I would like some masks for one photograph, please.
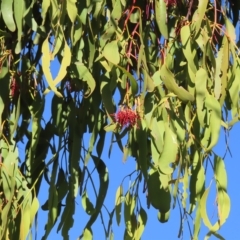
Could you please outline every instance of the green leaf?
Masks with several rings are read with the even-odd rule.
[[[25,205],[27,206],[23,209],[21,209],[22,219],[20,229],[20,239],[26,239],[30,229],[30,224],[31,224],[30,220],[31,216],[31,207],[29,203],[29,202]]]
[[[96,203],[95,207],[95,211],[91,216],[88,222],[87,223],[85,228],[90,228],[92,225],[96,220],[100,212],[102,207],[107,193],[109,181],[108,170],[104,162],[99,158],[93,155],[91,155],[91,156],[96,167],[97,171],[99,175],[99,179],[100,185],[99,189]]]
[[[128,191],[125,197],[124,207],[124,211],[125,229],[125,234],[124,234],[128,239],[132,239],[134,230],[133,228],[132,221],[133,208],[132,207],[134,202],[134,198],[130,192]]]
[[[169,127],[165,123],[165,130],[164,143],[163,150],[159,159],[158,162],[159,167],[161,172],[165,174],[170,174],[173,172],[173,168],[168,165],[174,162],[175,162],[178,150],[177,140],[175,135]]]
[[[10,74],[7,67],[2,67],[1,71],[0,72],[0,86],[1,84],[0,93],[0,116],[2,116],[2,114],[7,103],[9,96],[9,88]],[[2,117],[0,117],[0,126],[2,126]],[[2,132],[1,128],[0,131],[0,137],[2,133]]]
[[[77,8],[75,2],[76,4],[76,0],[67,0],[67,12],[70,19],[73,24],[75,20],[77,15]]]
[[[158,171],[151,169],[149,173],[149,177],[147,182],[148,192],[148,197],[152,206],[157,209],[162,213],[167,213],[170,209],[171,199],[171,195],[169,189],[165,190],[163,187],[161,188],[160,176]]]
[[[219,226],[219,228],[225,223],[227,218],[228,218],[230,213],[231,203],[230,198],[226,191],[218,189],[218,204],[219,208],[218,209],[219,221],[215,224],[214,229],[217,226]]]
[[[83,208],[88,215],[92,215],[93,214],[95,210],[94,211],[94,207],[93,205],[89,199],[88,195],[87,194],[86,190],[85,189],[81,197],[82,199],[82,204]]]
[[[195,85],[196,83],[196,96],[197,110],[197,114],[199,122],[201,127],[205,127],[205,123],[204,118],[205,120],[206,111],[204,111],[204,103],[206,95],[207,90],[206,89],[207,77],[207,73],[205,69],[202,68],[197,71]]]
[[[172,72],[167,68],[166,64],[164,64],[160,70],[161,79],[162,79],[164,83],[168,90],[172,92],[177,95],[180,100],[185,101],[194,101],[194,96],[182,87],[179,87],[176,82],[174,78],[174,76]]]
[[[136,137],[135,141],[137,142],[139,147],[137,161],[142,172],[145,178],[146,180],[147,178],[148,162],[149,154],[147,144],[148,137],[147,132],[147,130],[145,126],[146,124],[144,120],[141,120],[141,124],[136,130]]]
[[[208,94],[206,97],[205,103],[208,110],[209,111],[211,112],[210,119],[210,120],[211,140],[206,150],[207,151],[211,150],[217,143],[220,135],[221,123],[221,107],[218,101],[212,95]]]
[[[112,97],[112,93],[110,87],[110,83],[103,80],[108,80],[104,78],[103,78],[101,82],[100,89],[101,89],[102,99],[104,106],[104,107],[109,115],[114,113],[116,110]]]
[[[105,58],[110,62],[116,65],[118,64],[120,60],[120,56],[118,48],[118,43],[115,39],[115,41],[113,41],[105,45],[105,46],[102,53]]]
[[[180,32],[183,48],[183,53],[187,60],[188,64],[188,71],[190,75],[191,73],[195,75],[197,71],[197,63],[195,60],[196,50],[196,46],[195,48],[192,42],[190,29],[189,25],[186,25],[181,28],[181,32]],[[191,78],[192,82],[194,81]]]
[[[56,87],[54,83],[50,69],[50,63],[51,59],[49,45],[48,40],[48,36],[43,43],[42,46],[42,66],[43,72],[45,76],[51,90],[59,97],[63,97],[61,93],[57,91]],[[46,93],[48,92],[47,90]]]
[[[226,171],[224,162],[222,158],[216,155],[214,157],[214,173],[216,181],[216,182],[218,189],[227,190],[227,173]]]
[[[219,219],[213,226],[211,223],[208,217],[206,205],[207,203],[207,198],[209,193],[210,187],[206,189],[200,201],[200,206],[201,216],[204,223],[208,228],[211,232],[215,232],[219,230],[220,228],[225,222],[229,215],[230,211],[230,199],[227,193],[223,190],[219,190],[218,193],[218,211]]]
[[[193,22],[192,27],[193,25],[193,30],[195,31],[195,35],[196,37],[200,29],[202,22],[203,19],[205,15],[207,9],[208,1],[209,0],[200,0],[198,3],[198,7],[194,14],[193,13],[192,22]]]
[[[95,80],[92,75],[88,68],[82,64],[78,63],[76,63],[75,66],[75,71],[76,69],[75,74],[76,74],[78,79],[80,79],[88,84],[88,85],[90,89],[90,93],[88,93],[88,96],[90,96],[94,90],[96,86],[96,84]]]
[[[83,234],[82,238],[80,239],[87,240],[92,240],[93,238],[92,232],[91,228],[85,228]]]
[[[200,154],[196,151],[193,157],[192,171],[190,181],[190,213],[192,213],[196,205],[203,193],[205,186],[205,176],[204,169],[201,163],[202,162],[202,158]]]
[[[166,2],[163,0],[156,0],[155,3],[155,7],[156,21],[159,29],[161,33],[164,37],[166,39],[168,39],[168,29],[167,20],[168,16],[167,13],[167,9]]]
[[[30,217],[30,222],[32,226],[34,222],[34,220],[39,209],[39,202],[37,198],[38,197],[34,197],[31,204]]]
[[[115,209],[116,219],[118,226],[120,225],[121,217],[121,213],[122,201],[121,199],[123,194],[123,190],[122,185],[120,185],[117,190],[116,192],[115,201]]]
[[[45,227],[45,232],[44,239],[48,239],[47,238],[51,230],[55,224],[57,219],[58,213],[58,193],[56,188],[55,181],[57,172],[58,164],[56,159],[53,165],[53,169],[51,179],[51,183],[49,189],[48,209],[49,211],[48,215],[48,219],[47,223]]]
[[[51,1],[47,0],[43,0],[42,2],[41,9],[42,23],[42,25],[44,25],[46,17],[46,16],[48,9],[50,6]]]
[[[124,68],[119,65],[116,65],[117,67],[123,71],[123,72],[128,78],[130,80],[131,86],[132,95],[135,96],[138,92],[138,85],[136,80],[131,73],[130,73]]]
[[[15,20],[14,22],[13,13],[13,0],[2,0],[1,3],[1,14],[6,25],[8,29],[12,32],[14,32],[16,29]],[[14,0],[16,1],[18,0]]]
[[[14,17],[16,22],[18,33],[18,41],[17,45],[15,49],[15,53],[18,54],[20,53],[22,49],[21,45],[22,39],[21,40],[22,36],[23,19],[24,9],[24,1],[22,0],[14,0]]]
[[[228,17],[224,16],[224,18],[226,26],[226,35],[229,37],[230,41],[235,43],[236,41],[236,32],[235,32],[236,30],[232,23]]]
[[[72,197],[70,192],[69,192],[66,198],[66,205],[63,212],[61,216],[61,220],[58,226],[57,231],[58,232],[61,228],[62,230],[62,236],[67,239],[68,239],[68,233],[71,228],[72,227],[74,222],[73,215],[75,211],[75,199],[73,198]]]
[[[136,230],[134,235],[134,239],[141,239],[141,237],[142,235],[147,222],[147,214],[145,210],[141,207],[138,215],[138,226],[137,230]]]

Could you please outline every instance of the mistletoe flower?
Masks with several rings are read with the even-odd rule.
[[[168,7],[169,5],[171,7],[172,6],[176,6],[177,4],[177,0],[165,0],[165,1]]]
[[[113,114],[115,121],[122,127],[134,127],[137,123],[138,119],[140,119],[139,115],[133,110],[129,108],[122,108],[124,109],[120,109],[117,113]]]

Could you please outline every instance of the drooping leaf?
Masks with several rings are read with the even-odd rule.
[[[100,185],[96,202],[95,209],[94,213],[91,216],[88,222],[87,223],[85,228],[90,228],[92,225],[96,220],[100,212],[104,201],[107,193],[109,181],[108,172],[108,168],[107,170],[106,166],[103,161],[99,158],[93,155],[91,155],[99,175],[99,179]]]
[[[119,63],[120,59],[119,51],[118,49],[118,45],[117,41],[113,41],[107,44],[106,45],[103,50],[103,53],[102,53],[105,58],[110,62],[117,65]]]
[[[88,195],[87,194],[86,190],[85,190],[82,195],[81,198],[82,196],[82,204],[83,208],[88,215],[92,215],[94,211],[94,207],[90,200],[89,199]]]
[[[208,146],[206,150],[208,151],[212,149],[217,143],[220,135],[221,121],[221,107],[218,101],[212,95],[208,94],[206,97],[205,103],[208,110],[209,111],[211,112],[210,119],[210,125],[211,137],[211,141]]]
[[[119,186],[116,193],[115,202],[115,213],[118,226],[119,225],[121,220],[121,211],[122,203],[121,199],[123,194],[123,190],[122,186]]]
[[[168,19],[167,12],[167,5],[165,1],[163,0],[156,0],[155,2],[156,20],[158,27],[161,33],[164,37],[166,39],[168,39],[168,32],[167,17]]]
[[[194,100],[194,96],[182,87],[181,86],[179,87],[176,82],[172,73],[166,66],[167,65],[163,65],[160,71],[161,78],[164,83],[166,86],[168,90],[172,92],[178,96],[180,100],[185,101],[192,101]]]
[[[76,4],[76,0],[67,0],[67,12],[70,19],[73,24],[75,20],[77,15],[77,8],[75,2]]]
[[[170,174],[174,171],[173,170],[169,165],[175,161],[176,159],[178,149],[177,140],[175,135],[170,128],[166,125],[165,126],[165,133],[163,150],[159,159],[158,162],[159,167],[161,172],[165,174]]]
[[[43,43],[42,46],[42,66],[43,72],[45,75],[47,81],[51,90],[59,97],[63,97],[61,93],[58,91],[57,90],[53,80],[52,75],[50,69],[50,63],[51,59],[49,45],[48,40],[48,36]]]
[[[16,30],[16,26],[13,15],[13,0],[2,0],[1,3],[1,13],[4,21],[8,29],[12,32],[14,32]]]

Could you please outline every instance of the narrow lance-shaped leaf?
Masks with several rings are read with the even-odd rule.
[[[18,54],[22,51],[21,44],[22,38],[21,40],[22,34],[23,19],[24,9],[24,1],[22,0],[14,0],[14,17],[16,22],[18,33],[18,41],[17,45],[15,49],[15,53]]]
[[[165,39],[168,39],[168,27],[167,22],[168,18],[167,13],[167,5],[166,1],[162,0],[155,0],[155,7],[156,21],[159,29],[162,35],[163,35]]]
[[[116,193],[115,202],[115,213],[118,226],[120,225],[121,217],[121,210],[122,202],[121,197],[122,199],[123,190],[122,186],[119,186]]]
[[[166,64],[164,64],[160,70],[161,78],[166,86],[168,90],[172,92],[178,96],[180,100],[185,101],[192,101],[194,100],[194,96],[182,87],[179,87],[176,82],[174,78],[173,74],[166,66]]]
[[[51,1],[47,0],[43,0],[42,3],[41,7],[42,7],[41,15],[42,17],[42,21],[43,19],[42,24],[44,24],[46,17],[46,16],[48,9],[50,6]]]
[[[141,239],[141,237],[142,235],[147,222],[147,214],[145,210],[141,207],[141,208],[138,215],[138,227],[134,235],[134,238],[137,239]]]
[[[108,170],[104,162],[99,158],[93,155],[91,155],[92,158],[98,172],[99,176],[100,187],[99,188],[97,199],[95,207],[95,211],[91,216],[88,222],[87,223],[85,228],[90,228],[92,225],[96,220],[100,212],[106,196],[108,188],[109,181]]]
[[[77,15],[77,8],[75,2],[76,4],[76,0],[67,0],[67,12],[70,19],[73,24],[75,20]]]
[[[53,81],[52,75],[50,69],[50,61],[51,61],[49,45],[48,40],[48,36],[43,43],[42,46],[42,66],[43,72],[45,76],[51,90],[59,97],[63,97],[61,93],[57,91],[56,87]],[[46,94],[48,92],[47,90]]]
[[[161,172],[165,174],[171,174],[173,171],[172,167],[169,166],[171,162],[172,164],[176,159],[178,149],[177,140],[175,135],[169,127],[165,123],[165,133],[163,151],[158,161],[159,167]]]
[[[211,137],[211,141],[208,146],[206,150],[208,151],[212,149],[217,143],[220,135],[221,121],[221,107],[218,101],[212,95],[208,94],[206,97],[206,101],[205,102],[207,109],[210,113],[210,123]]]
[[[8,29],[12,32],[14,32],[16,29],[15,20],[14,22],[13,13],[13,0],[2,0],[1,3],[1,14],[6,25]]]
[[[89,199],[88,195],[86,191],[87,190],[85,190],[82,195],[81,197],[82,199],[82,204],[83,208],[88,215],[92,215],[94,212],[94,207],[90,200]]]
[[[198,6],[197,9],[194,14],[192,19],[193,25],[193,30],[195,31],[195,35],[196,37],[200,29],[202,22],[203,19],[206,12],[207,7],[208,3],[208,0],[201,0],[198,2]]]
[[[118,64],[120,60],[120,55],[119,53],[117,41],[113,41],[107,44],[106,45],[103,50],[103,53],[102,53],[105,58],[110,62],[114,64]]]
[[[48,236],[56,221],[56,220],[58,213],[58,194],[55,183],[57,173],[58,163],[56,158],[53,164],[53,170],[51,178],[51,183],[49,189],[48,210],[49,209],[48,217],[48,221],[45,227],[45,232],[44,239],[47,239]]]
[[[203,108],[204,108],[204,103],[206,92],[207,74],[206,70],[202,68],[197,71],[195,83],[196,85],[196,96],[197,110],[197,114],[199,122],[202,128],[203,127],[205,126],[204,120],[206,113]]]

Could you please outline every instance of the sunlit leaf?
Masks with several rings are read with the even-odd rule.
[[[94,207],[92,203],[91,203],[87,194],[86,190],[85,190],[82,195],[82,204],[83,208],[87,214],[92,215],[92,214],[94,211]]]
[[[193,101],[195,97],[186,90],[182,87],[179,87],[176,82],[173,75],[170,71],[166,66],[167,65],[163,65],[160,71],[161,78],[164,83],[169,91],[173,92],[174,93],[183,101]]]
[[[121,207],[122,205],[121,198],[123,194],[123,190],[122,186],[119,186],[116,193],[115,200],[115,207],[117,224],[119,225],[121,220]]]
[[[167,5],[165,1],[163,0],[156,0],[155,2],[156,20],[158,27],[161,33],[164,37],[164,38],[168,39],[168,34],[167,17]]]
[[[67,0],[67,9],[68,15],[72,23],[74,23],[75,20],[77,15],[77,8],[75,4],[76,2],[76,0]]]
[[[102,53],[105,58],[110,62],[114,64],[118,64],[120,60],[119,50],[118,49],[118,45],[117,41],[113,41],[107,44],[106,45],[103,50],[103,53]]]
[[[51,59],[49,46],[48,39],[49,38],[46,38],[42,45],[42,68],[45,75],[47,81],[51,90],[54,91],[54,92],[58,97],[62,97],[62,94],[58,91],[57,90],[53,80],[52,75],[50,69],[50,63]]]
[[[173,170],[169,165],[175,161],[178,149],[177,140],[175,135],[169,127],[165,126],[165,133],[163,150],[160,157],[158,161],[159,167],[162,173],[167,174],[171,174]]]
[[[13,0],[2,0],[1,3],[1,13],[4,21],[8,29],[12,32],[14,32],[16,29],[16,27],[13,15]]]

